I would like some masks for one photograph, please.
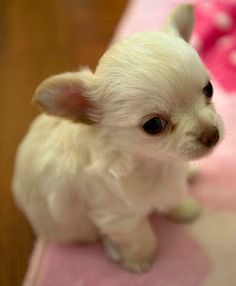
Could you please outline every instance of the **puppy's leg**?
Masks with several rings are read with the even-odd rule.
[[[38,237],[42,237],[50,241],[61,243],[74,242],[94,242],[100,239],[100,234],[98,229],[89,219],[86,215],[80,215],[76,220],[72,222],[71,221],[61,223],[56,221],[50,214],[47,214],[40,218],[38,217],[34,218],[30,217],[30,221],[35,233]]]
[[[119,258],[121,266],[126,269],[134,272],[139,273],[147,271],[151,266],[155,258],[156,254],[157,245],[157,241],[155,236],[148,221],[144,220],[136,229],[126,233],[118,233],[112,234],[107,238],[111,245],[113,245],[113,249],[115,248]]]
[[[157,245],[157,240],[153,232],[150,224],[148,218],[143,218],[138,224],[136,218],[132,221],[128,218],[121,217],[123,218],[117,218],[109,225],[103,226],[103,230],[102,228],[101,231],[104,235],[103,242],[105,250],[108,256],[113,260],[119,263],[124,268],[130,271],[138,273],[144,272],[148,270],[151,266],[154,260],[156,255]]]
[[[175,221],[180,222],[191,222],[197,218],[198,218],[201,213],[201,208],[197,200],[188,194],[188,187],[186,182],[185,185],[182,181],[183,186],[179,185],[181,186],[178,187],[183,189],[181,190],[183,198],[180,203],[176,206],[170,209],[167,214],[167,217]],[[198,172],[198,167],[192,163],[188,165],[187,170],[187,182],[189,182],[193,180],[196,176]]]
[[[192,170],[190,165],[182,165],[184,166],[179,165],[179,167],[177,171],[169,175],[166,181],[165,191],[166,195],[165,202],[164,206],[161,211],[164,215],[173,220],[180,222],[191,222],[199,216],[201,212],[201,208],[199,204],[196,199],[189,194],[189,190],[188,181],[192,179],[196,174],[197,170],[193,166]]]

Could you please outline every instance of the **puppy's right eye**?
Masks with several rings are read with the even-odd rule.
[[[151,135],[155,135],[160,133],[164,130],[167,125],[167,121],[164,120],[158,117],[154,117],[147,121],[142,127],[145,132]]]

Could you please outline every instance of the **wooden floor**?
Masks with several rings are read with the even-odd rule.
[[[31,120],[37,113],[37,109],[30,105],[31,97],[38,83],[50,75],[68,70],[74,70],[80,65],[88,65],[94,69],[97,61],[104,51],[113,33],[116,24],[126,4],[127,0],[0,0],[0,7],[0,130],[0,255],[0,286],[20,286],[26,269],[28,258],[33,246],[34,236],[28,224],[22,214],[17,210],[11,195],[11,177],[16,147],[27,129]]]

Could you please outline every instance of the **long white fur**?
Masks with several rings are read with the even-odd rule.
[[[20,146],[17,153],[13,185],[15,199],[30,221],[37,235],[50,240],[63,242],[76,241],[91,241],[104,236],[118,254],[109,256],[120,257],[120,263],[129,270],[138,272],[147,270],[151,265],[157,246],[157,242],[146,217],[153,211],[168,213],[183,202],[189,199],[187,183],[187,161],[209,154],[212,148],[203,148],[195,138],[208,126],[217,126],[221,140],[223,136],[223,125],[221,119],[214,109],[212,104],[208,105],[202,91],[209,78],[208,73],[196,52],[187,42],[192,32],[193,20],[193,9],[191,5],[184,4],[179,6],[172,14],[161,32],[138,33],[112,46],[101,59],[95,72],[86,69],[73,73],[67,73],[49,78],[39,86],[34,97],[47,114],[43,114],[35,119]],[[146,117],[155,113],[167,119],[169,123],[164,133],[157,136],[148,136],[141,127]],[[188,216],[194,215],[188,210]]]

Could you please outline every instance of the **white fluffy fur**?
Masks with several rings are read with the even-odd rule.
[[[181,5],[172,14],[162,32],[138,33],[116,44],[107,51],[101,59],[94,74],[87,69],[74,73],[68,73],[52,77],[41,84],[37,90],[34,99],[49,115],[44,114],[36,118],[18,150],[13,185],[14,194],[17,202],[28,218],[37,234],[53,241],[91,241],[105,236],[106,245],[111,257],[115,257],[127,269],[138,272],[147,270],[152,262],[158,245],[147,218],[151,212],[156,211],[166,214],[174,210],[177,216],[176,207],[182,204],[186,208],[179,214],[186,218],[194,216],[199,209],[188,196],[187,177],[187,161],[207,155],[213,148],[205,148],[196,138],[214,125],[219,129],[220,140],[223,135],[223,123],[211,104],[207,104],[202,91],[208,80],[209,76],[198,55],[187,42],[191,34],[193,23],[193,9],[191,5]],[[167,128],[159,135],[151,137],[140,128],[147,118],[156,114],[168,121]]]

